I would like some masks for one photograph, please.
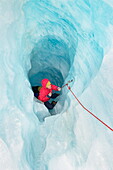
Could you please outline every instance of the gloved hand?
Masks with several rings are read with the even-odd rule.
[[[61,89],[62,88],[58,87],[58,91],[61,91]]]
[[[52,95],[51,91],[48,95],[50,98]]]

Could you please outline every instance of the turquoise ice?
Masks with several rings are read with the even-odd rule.
[[[57,104],[51,113],[41,104],[35,100],[31,89],[31,85],[39,84],[44,77],[49,78],[53,84],[61,86],[69,80],[75,80],[70,85],[73,91],[84,105],[107,124],[113,128],[113,80],[112,76],[113,68],[113,61],[112,57],[113,53],[113,4],[112,0],[63,0],[8,0],[0,0],[0,35],[1,39],[0,44],[0,129],[0,170],[113,170],[113,132],[108,129],[95,119],[80,106],[66,87],[62,90],[62,94]]]

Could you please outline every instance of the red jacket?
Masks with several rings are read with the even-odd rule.
[[[52,85],[51,83],[52,88],[50,89],[46,88],[46,84],[47,84],[49,80],[47,79],[43,79],[42,82],[42,88],[40,90],[38,98],[40,100],[43,102],[45,102],[49,100],[50,98],[46,96],[51,92],[52,94],[52,90],[54,90],[58,91],[58,86]]]

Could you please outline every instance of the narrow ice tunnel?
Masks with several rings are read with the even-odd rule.
[[[71,67],[74,60],[75,52],[75,48],[73,54],[70,54],[69,49],[67,45],[64,41],[57,37],[53,36],[46,36],[42,38],[44,39],[39,40],[37,44],[35,46],[31,53],[31,68],[28,75],[30,82],[32,86],[37,85],[41,85],[41,80],[46,77],[46,78],[50,79],[50,81],[58,86],[62,86],[66,77],[68,76],[68,73]]]
[[[58,37],[47,35],[49,36],[45,36],[37,42],[31,53],[30,58],[31,56],[31,68],[29,71],[28,75],[31,86],[37,86],[37,85],[41,86],[41,83],[42,79],[46,78],[50,80],[52,84],[62,87],[63,84],[68,76],[71,67],[72,67],[74,59],[75,53],[76,53],[77,41],[72,51],[68,46],[62,39]],[[63,108],[64,102],[65,100],[62,100],[62,106]],[[64,93],[61,95],[65,95],[65,93]],[[61,112],[62,108],[60,108],[60,110]]]
[[[65,42],[66,41],[57,36],[47,35],[49,36],[44,36],[35,43],[30,55],[31,67],[28,73],[28,75],[31,86],[37,86],[37,85],[41,86],[41,83],[42,79],[47,78],[51,81],[51,83],[56,85],[62,87],[65,81],[73,78],[77,78],[77,81],[76,81],[78,89],[76,87],[76,93],[81,94],[89,84],[91,80],[96,74],[100,68],[103,57],[103,52],[101,47],[95,41],[85,42],[79,38],[79,43],[78,41],[77,33],[74,39],[74,43],[69,44]],[[57,111],[57,113],[59,113],[63,110],[65,100],[67,100],[66,96],[67,92],[67,88],[61,93],[62,97],[60,101],[61,106]],[[83,51],[82,46],[85,46],[84,50]],[[75,66],[74,71],[73,68],[73,63]],[[99,55],[98,59],[96,56]],[[88,49],[90,46],[90,50]],[[77,50],[77,54],[76,56],[76,52]],[[68,104],[69,106],[69,102],[68,100]],[[89,53],[89,55],[86,54]]]

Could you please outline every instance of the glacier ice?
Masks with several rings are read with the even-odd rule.
[[[80,106],[66,87],[62,91],[61,96],[52,113],[48,112],[44,105],[37,102],[34,98],[33,93],[31,89],[31,85],[40,84],[41,79],[46,77],[50,79],[53,84],[61,86],[71,79],[75,80],[70,86],[83,104],[100,118],[113,128],[113,83],[112,76],[113,66],[112,59],[113,49],[112,51],[113,43],[112,39],[113,31],[113,4],[112,0],[92,0],[77,1],[73,0],[37,0],[8,0],[0,0],[0,35],[1,39],[0,44],[0,95],[1,99],[0,106],[0,170],[89,170],[113,170],[113,164],[112,156],[113,150],[113,139],[112,132],[95,119],[85,111]]]

